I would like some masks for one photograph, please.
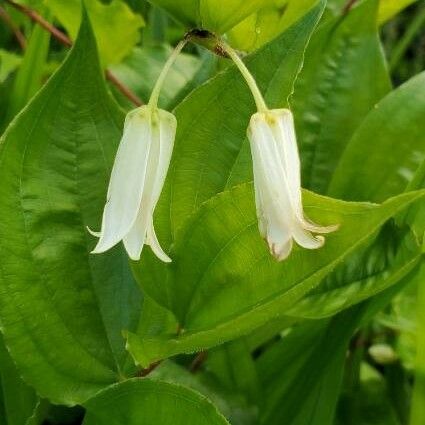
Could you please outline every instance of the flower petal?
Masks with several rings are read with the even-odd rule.
[[[176,131],[177,123],[175,116],[171,113],[164,110],[158,110],[159,122],[159,144],[160,148],[159,155],[159,159],[157,165],[157,174],[153,191],[153,207],[155,208],[160,196],[168,170],[172,155]]]
[[[167,111],[160,110],[158,111],[159,119],[159,157],[157,167],[157,173],[153,189],[152,200],[152,216],[160,196],[164,183],[171,159],[175,138],[177,123],[175,116]],[[153,215],[147,230],[147,236],[146,243],[150,245],[152,250],[159,259],[165,262],[170,262],[172,261],[163,250],[160,245],[155,232],[153,222]]]
[[[130,257],[134,260],[139,260],[141,255],[144,243],[150,244],[154,252],[160,259],[167,262],[171,261],[161,248],[153,230],[153,213],[161,192],[170,162],[175,135],[176,127],[176,121],[174,116],[166,111],[156,110],[152,116],[151,148],[149,154],[144,190],[140,204],[139,212],[135,221],[132,227],[128,233],[123,239],[124,245]]]
[[[171,258],[163,251],[160,245],[155,232],[152,220],[149,226],[148,225],[147,234],[147,238],[146,242],[151,248],[154,253],[161,261],[166,262],[172,262]]]
[[[289,254],[292,247],[291,217],[292,215],[289,199],[285,184],[283,183],[284,175],[284,171],[281,167],[276,151],[273,140],[273,135],[262,114],[258,113],[253,115],[248,131],[248,135],[251,145],[254,174],[254,182],[258,220],[260,233],[267,242],[271,253],[279,260],[286,258]]]
[[[149,152],[151,144],[151,110],[147,107],[141,107],[130,113],[126,120],[123,136],[119,146],[112,171],[108,189],[107,202],[104,209],[102,222],[101,235],[97,245],[92,252],[97,253],[104,252],[116,244],[126,235],[136,219],[138,212],[144,188]]]
[[[290,254],[292,249],[293,243],[293,242],[292,238],[289,238],[286,242],[282,244],[278,244],[274,243],[269,244],[270,251],[273,256],[279,261],[282,261],[286,259]]]
[[[293,116],[290,110],[286,109],[280,109],[278,110],[273,110],[269,112],[270,126],[273,133],[277,151],[285,173],[285,179],[282,183],[286,184],[290,200],[293,210],[297,216],[301,219],[303,218],[302,207],[301,184],[301,174],[299,154],[297,144]],[[270,120],[270,117],[275,118]]]
[[[294,225],[292,229],[292,233],[293,237],[297,243],[299,245],[307,249],[315,249],[319,248],[323,246],[325,242],[325,238],[322,236],[314,236],[309,232],[305,230],[299,225]]]

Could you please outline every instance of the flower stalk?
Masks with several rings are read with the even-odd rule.
[[[221,40],[221,46],[222,48],[232,60],[238,68],[245,80],[254,98],[258,112],[266,112],[268,109],[266,105],[265,101],[262,95],[254,78],[244,63],[235,50]]]
[[[151,108],[157,108],[160,92],[164,83],[166,77],[171,67],[186,44],[188,40],[186,36],[184,39],[179,42],[168,59],[163,68],[155,84],[150,97],[148,104]]]

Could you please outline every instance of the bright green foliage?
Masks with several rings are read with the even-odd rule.
[[[42,84],[42,78],[44,74],[44,70],[50,41],[50,34],[45,31],[40,26],[35,26],[32,31],[25,53],[22,60],[22,64],[17,73],[10,96],[10,101],[8,105],[7,116],[7,123],[25,106],[34,94],[38,91]]]
[[[296,82],[294,95],[290,102],[295,112],[298,141],[302,156],[302,179],[304,187],[326,194],[327,187],[340,157],[353,133],[365,116],[373,107],[391,88],[378,38],[376,24],[377,0],[362,3],[343,19],[334,18],[324,23],[313,36],[306,53],[305,66]]]
[[[307,13],[310,8],[314,6],[316,0],[275,0],[247,18],[229,31],[229,37],[233,47],[246,51],[251,51],[257,49],[267,42],[273,39]]]
[[[263,396],[265,401],[261,420],[261,424],[278,423],[284,422],[290,425],[301,425],[306,423],[317,425],[332,423],[335,401],[339,392],[342,378],[342,367],[346,353],[346,347],[348,340],[356,325],[357,315],[350,314],[333,321],[319,321],[300,326],[290,333],[287,338],[283,339],[262,354],[257,362],[259,374],[266,392]]]
[[[168,383],[149,380],[132,379],[120,384],[115,385],[102,392],[84,404],[88,412],[84,421],[84,425],[108,425],[112,423],[118,425],[158,424],[165,425],[224,425],[229,424],[226,420],[206,398],[195,392],[184,387]]]
[[[147,102],[155,82],[165,62],[172,50],[168,45],[147,47],[142,49],[138,48],[134,49],[130,55],[121,63],[110,68],[115,76],[142,99]],[[183,53],[177,59],[173,65],[168,75],[160,95],[159,106],[163,108],[169,109],[170,105],[179,93],[195,76],[200,69],[202,62],[191,55],[187,55]]]
[[[340,223],[341,229],[329,236],[325,247],[318,251],[297,250],[286,262],[278,263],[271,259],[258,233],[251,185],[242,185],[215,197],[203,204],[188,224],[176,243],[173,255],[174,262],[168,266],[163,266],[166,276],[153,273],[140,279],[143,289],[160,303],[173,310],[185,332],[180,336],[166,340],[158,338],[139,340],[136,335],[130,335],[130,349],[137,361],[145,366],[154,360],[182,352],[189,352],[209,347],[241,335],[275,317],[291,307],[359,247],[367,243],[377,230],[390,218],[417,200],[423,198],[424,192],[411,193],[390,199],[380,207],[372,204],[345,203],[306,193],[304,202],[307,207],[307,214],[314,219],[320,216],[324,224]],[[197,268],[191,266],[193,255],[197,257]]]
[[[425,134],[422,128],[418,124],[425,114],[425,73],[421,73],[385,97],[367,117],[352,138],[335,172],[329,192],[332,196],[356,200],[373,200],[378,202],[387,198],[389,194],[395,194],[406,188],[413,177],[425,161]]]
[[[209,352],[206,367],[209,371],[203,372],[192,373],[185,368],[171,361],[165,361],[157,368],[152,373],[149,378],[153,379],[178,384],[195,390],[203,395],[213,402],[221,412],[232,425],[251,425],[255,424],[258,416],[256,406],[258,399],[252,400],[248,403],[241,392],[237,389],[224,383],[217,379],[215,372],[211,366],[211,361],[216,353],[214,352]],[[215,352],[228,345],[238,345],[239,341],[225,345],[215,350]],[[253,365],[253,361],[249,355],[249,360]],[[237,364],[240,364],[240,356]],[[228,365],[227,360],[224,364]]]
[[[380,0],[379,4],[378,23],[382,25],[393,17],[405,8],[419,0]],[[342,13],[347,2],[346,0],[328,0],[327,5],[328,9],[332,11],[334,15],[339,15]],[[375,1],[373,0],[365,0],[368,1]]]
[[[3,49],[0,49],[0,83],[3,83],[10,74],[15,71],[21,62],[22,58],[18,55],[7,51]]]
[[[4,344],[3,339],[0,337],[0,401],[0,425],[20,425],[25,424],[28,419],[32,416],[36,407],[39,402],[34,390],[23,382]],[[38,422],[32,422],[32,425],[36,425]]]
[[[273,0],[252,0],[248,1],[242,0],[185,0],[177,2],[173,0],[148,0],[153,4],[165,9],[173,17],[185,25],[188,29],[195,28],[202,28],[222,34],[237,24],[245,18],[260,8],[272,3]]]
[[[418,0],[380,0],[379,19],[379,23],[383,24],[406,7],[412,4]]]
[[[6,9],[29,43],[21,56],[13,26],[0,25],[0,127],[12,120],[0,142],[0,425],[152,425],[216,425],[403,425],[408,423],[414,372],[417,376],[411,425],[422,425],[424,400],[422,323],[415,327],[416,309],[421,313],[425,217],[424,72],[393,90],[378,34],[378,24],[409,2],[365,0],[342,12],[348,2],[339,0],[172,1],[152,0],[155,6],[139,0],[87,0],[79,35],[81,4],[76,0],[21,0],[77,40],[69,54],[40,27],[9,5]],[[141,261],[129,263],[121,244],[101,255],[89,254],[97,241],[86,229],[99,230],[111,169],[123,128],[124,114],[112,96],[127,110],[134,106],[113,81],[104,82],[104,65],[145,103],[172,47],[194,25],[227,34],[230,45],[253,53],[243,58],[271,109],[290,107],[294,113],[302,168],[304,214],[321,225],[339,224],[339,229],[327,235],[324,247],[313,251],[295,246],[287,260],[276,263],[259,234],[252,179],[252,160],[245,130],[256,107],[245,81],[230,61],[189,42],[167,75],[159,99],[161,107],[175,113],[178,125],[172,161],[154,219],[158,238],[173,263],[161,263],[146,246]],[[390,350],[389,361],[383,361],[368,349],[381,343]],[[415,362],[415,337],[419,336],[418,358]]]
[[[114,0],[105,4],[98,0],[85,0],[85,5],[92,22],[98,45],[102,64],[118,63],[125,57],[130,54],[134,45],[138,42],[140,37],[139,30],[144,24],[142,17],[134,13],[123,0]],[[45,0],[46,5],[65,28],[73,39],[76,37],[80,23],[81,9],[81,0]]]
[[[27,382],[37,387],[38,393],[56,402],[70,404],[79,402],[105,386],[121,378],[131,369],[120,330],[133,327],[138,318],[140,298],[120,247],[103,256],[89,256],[94,241],[85,226],[98,227],[113,158],[120,136],[123,116],[107,93],[98,62],[94,38],[86,22],[74,48],[62,66],[3,136],[0,158],[0,251],[2,260],[1,275],[0,313],[5,339],[22,374]]]

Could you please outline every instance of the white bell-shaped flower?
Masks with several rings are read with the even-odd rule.
[[[291,251],[294,241],[301,246],[308,249],[315,249],[323,246],[325,239],[320,234],[328,233],[336,230],[338,226],[322,226],[315,224],[304,216],[302,202],[300,162],[296,139],[293,115],[289,109],[268,109],[263,97],[252,75],[237,53],[223,41],[220,46],[234,62],[245,79],[254,97],[258,112],[252,115],[247,132],[250,143],[253,163],[255,196],[255,200],[260,234],[267,241],[270,251],[275,258],[280,261],[288,257]]]
[[[302,247],[309,249],[321,248],[325,240],[323,236],[314,236],[313,233],[319,234],[328,233],[336,230],[337,226],[330,226],[324,227],[313,223],[303,215],[300,170],[300,162],[296,139],[293,116],[289,109],[275,109],[255,113],[251,118],[248,130],[248,137],[250,141],[254,175],[255,197],[260,234],[267,242],[273,256],[280,261],[288,257],[292,248],[293,240]]]
[[[95,236],[100,238],[92,253],[103,253],[122,240],[129,257],[133,260],[139,260],[144,244],[150,245],[156,256],[164,262],[171,262],[171,260],[161,247],[155,233],[153,221],[153,214],[162,190],[172,155],[177,123],[174,115],[157,107],[160,92],[166,76],[170,68],[187,41],[186,36],[176,47],[165,64],[152,91],[148,105],[140,107],[128,113],[125,121],[123,134],[114,163],[110,179],[100,232],[89,231]]]
[[[153,212],[160,196],[171,158],[176,129],[176,119],[173,114],[155,107],[143,106],[130,112],[126,117],[123,134],[112,170],[107,196],[107,201],[104,209],[101,232],[91,232],[100,238],[92,253],[102,253],[109,249],[122,240],[130,258],[134,260],[139,260],[144,244],[150,245],[157,257],[166,262],[172,261],[163,251],[157,239],[153,224]]]

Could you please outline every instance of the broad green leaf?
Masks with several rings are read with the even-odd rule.
[[[245,51],[252,51],[260,47],[274,38],[297,21],[314,6],[316,0],[275,0],[275,1],[251,15],[229,31],[228,35],[233,47]]]
[[[353,136],[336,169],[328,192],[332,196],[355,200],[372,200],[379,203],[388,197],[404,191],[415,174],[424,163],[425,159],[425,131],[421,121],[425,114],[425,71],[395,90],[383,99],[368,115],[362,124]]]
[[[325,224],[340,223],[342,228],[327,237],[325,248],[315,251],[296,249],[286,261],[278,263],[273,260],[259,235],[251,185],[242,185],[221,194],[204,203],[187,224],[186,231],[181,233],[172,253],[173,261],[166,269],[168,280],[161,274],[142,275],[139,280],[147,293],[174,312],[179,321],[182,331],[178,337],[167,336],[140,339],[134,334],[129,333],[129,347],[135,359],[144,366],[155,360],[183,352],[190,352],[209,347],[240,336],[285,313],[301,298],[315,287],[341,263],[359,248],[369,241],[387,220],[423,196],[423,191],[404,194],[385,202],[382,206],[364,203],[348,203],[305,193],[304,203],[308,217]]]
[[[22,61],[22,57],[12,52],[2,49],[0,49],[0,83],[2,83],[8,78],[10,74],[16,70]]]
[[[348,393],[343,394],[337,410],[335,425],[401,425],[398,419],[393,405],[388,396],[388,389],[385,381],[381,375],[375,371],[371,372],[367,372],[367,376],[363,377],[365,374],[364,370],[372,367],[365,364],[362,367],[360,377],[361,381],[356,388]]]
[[[203,28],[220,34],[225,32],[234,26],[248,16],[265,5],[270,3],[274,0],[252,0],[248,1],[242,0],[184,0],[177,2],[174,0],[148,0],[153,4],[166,10],[170,15],[190,29],[195,28]]]
[[[210,52],[203,50],[205,51],[201,51],[200,63],[197,71],[192,77],[178,92],[173,98],[169,105],[170,109],[174,108],[180,103],[194,90],[198,87],[203,84],[209,79],[217,73],[221,64],[220,59],[215,55],[211,55]]]
[[[406,282],[400,282],[385,291],[379,296],[336,315],[332,319],[308,322],[298,327],[294,327],[292,331],[279,342],[264,352],[258,361],[258,371],[265,389],[265,404],[262,424],[279,424],[283,422],[288,425],[334,425],[333,417],[340,393],[341,383],[349,342],[356,329],[368,322],[377,312],[387,305],[394,296],[404,287]]]
[[[22,425],[26,423],[28,419],[32,416],[39,400],[33,389],[23,382],[4,344],[3,339],[0,334],[0,404],[3,404],[3,417],[0,409],[0,424],[9,425]]]
[[[206,369],[213,374],[225,387],[234,392],[243,394],[248,401],[254,406],[260,404],[262,395],[260,389],[259,381],[257,373],[248,342],[244,337],[239,339],[223,344],[208,352],[206,363]]]
[[[171,425],[224,425],[229,424],[207,398],[194,391],[179,385],[146,379],[131,379],[119,384],[114,385],[101,392],[95,397],[83,404],[87,411],[83,425],[131,425],[148,425],[152,424]]]
[[[257,423],[258,409],[255,405],[249,405],[245,399],[236,391],[223,386],[210,371],[193,373],[171,361],[168,360],[161,363],[149,376],[150,379],[158,380],[181,385],[192,389],[207,397],[213,403],[232,425],[253,425]],[[208,358],[212,355],[209,351]]]
[[[297,317],[304,317],[313,319],[330,316],[372,296],[395,284],[409,274],[421,262],[421,246],[409,229],[399,229],[395,226],[388,224],[370,244],[352,255],[343,263],[339,265],[314,289],[294,306],[287,314]]]
[[[415,366],[417,325],[416,323],[417,313],[417,297],[418,289],[421,279],[420,273],[416,273],[406,288],[392,300],[391,307],[377,316],[376,322],[388,329],[394,331],[396,338],[394,342],[394,348],[404,368],[408,371],[413,371]]]
[[[366,115],[373,107],[391,88],[377,33],[376,22],[377,0],[362,3],[343,18],[336,18],[326,21],[314,34],[306,52],[305,64],[296,82],[294,94],[290,102],[294,112],[299,147],[302,157],[302,180],[304,187],[314,191],[325,193],[339,159],[353,133]]]
[[[122,63],[109,67],[114,75],[130,89],[146,102],[148,101],[153,87],[162,69],[172,50],[170,46],[163,45],[161,46],[135,48],[129,56]],[[195,76],[201,65],[201,61],[192,55],[182,53],[178,57],[169,72],[162,88],[159,101],[159,106],[165,109],[169,109],[170,105],[178,94],[191,79]]]
[[[103,64],[119,63],[125,57],[130,54],[133,48],[140,39],[140,29],[144,24],[143,18],[132,11],[123,0],[113,0],[105,4],[98,0],[86,0],[84,2],[91,20],[98,44],[101,59]],[[58,20],[66,29],[73,39],[76,37],[80,23],[81,9],[81,0],[45,0],[46,4]]]
[[[345,314],[330,321],[315,321],[297,327],[261,355],[257,361],[258,372],[262,381],[264,405],[261,411],[260,424],[271,425],[285,423],[285,425],[331,425],[338,395],[340,390],[347,345],[350,338],[355,329],[357,316],[352,314]]]
[[[378,18],[381,25],[386,22],[398,13],[402,11],[403,9],[416,2],[418,0],[380,0],[380,5]]]
[[[175,110],[178,126],[172,162],[160,202],[156,210],[156,224],[159,237],[170,242],[190,214],[194,211],[206,200],[234,184],[251,180],[251,163],[249,147],[246,137],[246,131],[250,117],[255,111],[255,105],[250,92],[238,70],[233,66],[192,92]],[[246,59],[247,65],[254,75],[270,107],[287,107],[287,99],[293,88],[294,81],[300,69],[306,44],[323,10],[323,2],[319,2],[305,17],[274,41]]]
[[[107,185],[124,118],[122,113],[108,95],[97,56],[95,41],[88,22],[84,21],[77,42],[64,63],[32,101],[13,122],[1,140],[0,168],[0,317],[6,343],[25,381],[34,386],[39,394],[61,404],[77,404],[125,375],[132,370],[121,333],[122,329],[133,329],[138,319],[140,306],[140,294],[134,283],[125,255],[120,247],[100,256],[89,255],[96,242],[85,227],[97,228],[100,223]]]
[[[378,24],[382,25],[384,24],[404,9],[419,0],[379,0]],[[347,3],[347,0],[328,0],[327,5],[328,9],[335,15],[337,16],[342,14],[344,7]],[[364,0],[367,1],[375,1],[373,0]]]
[[[414,102],[423,92],[424,75],[419,75],[383,99],[367,117],[354,136],[344,154],[331,183],[331,194],[338,197],[379,202],[389,197],[405,191],[424,187],[425,164],[425,152],[422,134],[418,128],[417,123],[425,110],[423,101]],[[373,287],[378,291],[401,280],[415,268],[420,260],[423,240],[424,218],[423,201],[411,207],[398,224],[406,223],[412,230],[410,235],[391,227],[384,228],[376,242],[341,265],[309,295],[298,303],[294,310],[300,314],[305,305],[304,315],[311,317],[328,314],[363,297],[364,289]],[[398,116],[398,104],[406,105],[402,120],[395,119],[388,123],[388,117]],[[345,281],[350,281],[353,292],[349,292],[340,284]],[[378,178],[380,173],[386,174],[383,178]],[[372,138],[377,144],[370,144]],[[370,169],[376,171],[371,174]],[[362,166],[367,161],[366,167]]]

